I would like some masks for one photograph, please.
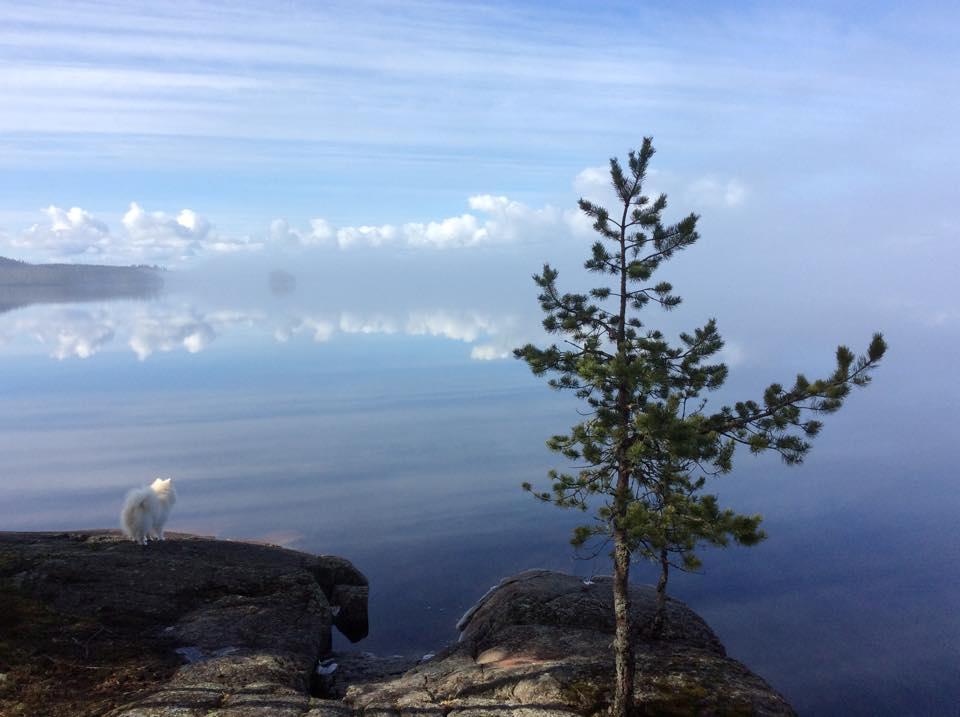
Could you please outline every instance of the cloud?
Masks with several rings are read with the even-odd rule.
[[[574,189],[580,197],[594,202],[605,203],[613,197],[613,193],[610,183],[609,167],[603,166],[588,167],[580,171],[574,179],[573,184]]]
[[[269,241],[282,246],[296,246],[307,247],[325,244],[331,241],[336,235],[335,229],[326,220],[317,218],[311,221],[309,231],[301,231],[292,227],[286,219],[276,219],[271,222],[268,234]]]
[[[345,226],[336,229],[322,217],[311,220],[309,231],[293,228],[285,219],[276,219],[270,224],[269,239],[279,245],[295,245],[303,247],[328,243],[335,236],[338,248],[401,246],[405,247],[443,249],[472,247],[487,244],[501,244],[542,241],[570,235],[579,235],[589,228],[589,221],[584,222],[577,211],[561,211],[549,205],[539,208],[534,208],[504,196],[484,194],[468,197],[468,205],[472,212],[430,221],[395,224]]]
[[[113,239],[106,224],[79,207],[64,209],[52,205],[41,211],[47,216],[47,222],[35,224],[18,237],[10,237],[8,240],[15,249],[41,253],[56,258],[72,258],[84,256],[101,256],[109,253],[112,249]]]
[[[134,201],[123,217],[122,223],[127,232],[131,248],[136,252],[145,256],[172,257],[183,259],[196,255],[202,242],[210,233],[210,223],[192,210],[184,209],[175,218],[162,212],[147,213]]]
[[[164,260],[187,260],[206,252],[221,253],[233,253],[261,249],[262,243],[227,237],[214,232],[209,221],[191,209],[183,209],[175,217],[161,212],[146,212],[134,201],[122,220],[127,236],[126,248],[145,259]]]
[[[207,219],[191,209],[183,209],[174,216],[161,212],[148,212],[133,201],[121,220],[120,233],[113,233],[107,223],[80,207],[65,209],[52,205],[43,210],[47,221],[35,224],[18,235],[0,237],[18,257],[42,261],[97,261],[111,263],[177,263],[205,254],[220,254],[261,249],[265,245],[245,238],[230,238],[217,233]]]
[[[270,236],[272,241],[303,246],[324,243],[334,236],[340,249],[363,246],[374,247],[397,246],[442,249],[472,247],[484,244],[511,243],[542,240],[581,232],[584,224],[571,212],[562,212],[548,205],[541,208],[534,208],[504,196],[484,194],[468,197],[468,206],[474,213],[465,213],[436,220],[398,224],[346,226],[335,229],[323,218],[312,219],[310,231],[301,231],[291,227],[286,220],[278,219],[271,224]]]
[[[437,222],[421,223],[410,223],[403,226],[403,235],[407,244],[413,246],[431,246],[439,248],[451,247],[470,246],[485,242],[491,238],[488,230],[474,215],[464,214],[458,217],[450,217]]]
[[[536,208],[503,195],[479,194],[467,197],[468,212],[435,220],[397,224],[335,226],[323,217],[313,218],[306,229],[294,227],[284,218],[273,219],[263,240],[227,236],[217,231],[208,219],[188,207],[175,214],[146,210],[133,201],[121,220],[121,231],[113,234],[107,224],[82,208],[63,209],[54,205],[44,210],[48,221],[34,225],[19,235],[4,239],[18,257],[29,259],[178,264],[203,256],[258,251],[270,246],[284,250],[334,246],[344,250],[359,247],[390,247],[442,249],[468,248],[483,245],[534,243],[592,236],[592,221],[576,208],[561,210],[548,204]],[[733,207],[740,206],[747,196],[747,189],[738,179],[721,180],[707,175],[691,183],[685,190],[687,199],[698,205]],[[586,167],[575,176],[572,186],[585,198],[609,206],[617,204],[604,167]],[[645,193],[654,197],[658,192],[651,188]]]
[[[392,243],[398,238],[399,233],[396,227],[388,225],[370,226],[348,227],[340,229],[336,232],[337,242],[341,248],[359,244],[366,244],[370,246],[377,247]],[[325,222],[321,219],[315,219],[310,223]]]
[[[475,360],[485,360],[483,361],[498,360],[508,358],[512,353],[512,349],[491,344],[475,345],[471,350],[471,358]]]
[[[704,177],[695,181],[687,188],[686,197],[691,203],[716,207],[733,208],[740,206],[745,200],[748,194],[746,186],[735,178],[724,181],[713,177]]]
[[[468,248],[483,245],[534,243],[592,236],[592,221],[576,208],[561,210],[548,204],[536,208],[503,195],[479,194],[467,197],[469,212],[438,219],[419,222],[351,225],[336,227],[322,216],[311,219],[306,229],[297,228],[284,218],[273,219],[263,240],[231,237],[217,232],[210,221],[192,209],[183,209],[177,214],[146,210],[134,201],[121,219],[122,233],[113,235],[106,223],[77,207],[66,210],[52,205],[45,210],[48,220],[5,242],[17,250],[44,259],[80,259],[141,263],[181,263],[203,255],[258,251],[270,246],[289,251],[334,245],[342,250],[360,247],[390,247],[442,249]],[[740,206],[747,196],[747,189],[738,179],[721,180],[707,175],[686,186],[686,198],[700,205],[731,207]],[[587,167],[574,176],[573,187],[584,198],[612,207],[618,202],[610,185],[606,167]],[[654,187],[644,190],[649,197],[659,194]],[[664,177],[651,170],[654,181],[664,181]]]
[[[493,241],[510,242],[549,239],[558,232],[569,235],[569,227],[565,222],[563,213],[549,205],[539,209],[532,208],[520,202],[512,200],[504,196],[478,195],[469,198],[469,204],[472,209],[483,212],[489,216],[484,226]]]
[[[742,365],[746,357],[746,353],[742,344],[736,341],[727,339],[718,355],[719,360],[728,365],[731,369]]]

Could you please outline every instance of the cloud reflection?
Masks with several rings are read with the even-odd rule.
[[[251,337],[283,344],[302,338],[317,343],[333,341],[339,336],[358,335],[394,335],[439,337],[472,345],[470,355],[473,359],[488,360],[508,357],[512,347],[528,339],[530,332],[522,329],[517,317],[472,310],[425,309],[362,312],[347,310],[329,312],[293,309],[272,313],[262,310],[207,308],[197,304],[155,301],[143,304],[122,302],[87,305],[81,308],[54,306],[34,306],[0,317],[0,342],[9,347],[16,345],[29,353],[41,346],[48,355],[59,360],[74,358],[87,359],[104,350],[127,347],[143,362],[156,353],[183,351],[192,354],[207,350],[219,337]]]

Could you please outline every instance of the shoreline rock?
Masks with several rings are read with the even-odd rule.
[[[402,676],[372,685],[356,685],[347,690],[345,701],[360,714],[473,716],[500,715],[549,717],[603,714],[612,697],[612,639],[614,632],[611,578],[597,577],[591,581],[546,570],[530,570],[505,579],[466,614],[460,623],[461,639],[428,662],[418,665]],[[639,630],[637,650],[637,708],[642,715],[795,715],[785,699],[739,662],[727,657],[721,642],[705,622],[681,602],[669,599],[667,623],[659,640],[643,636],[642,626],[650,623],[655,609],[655,590],[650,586],[631,586],[632,617]]]
[[[235,717],[258,714],[301,715],[309,705],[310,676],[319,656],[330,652],[332,625],[354,642],[367,635],[367,580],[350,562],[335,556],[315,556],[271,546],[170,534],[166,541],[141,546],[123,538],[115,530],[74,533],[0,533],[0,606],[10,624],[0,645],[1,672],[13,675],[0,693],[0,713],[14,715],[59,715],[106,714],[112,717],[160,717],[164,715],[202,715],[215,708]],[[63,680],[75,694],[60,694]]]
[[[333,556],[316,556],[273,546],[173,534],[165,541],[140,547],[110,530],[66,533],[0,533],[0,713],[12,716],[87,717],[344,717],[351,716],[547,717],[602,714],[610,700],[613,625],[610,578],[583,579],[544,570],[531,570],[505,579],[472,607],[460,622],[461,640],[429,656],[377,656],[361,652],[330,652],[332,625],[354,642],[367,634],[367,580],[349,561]],[[708,624],[679,601],[669,600],[667,625],[660,639],[651,639],[641,631],[654,612],[655,592],[648,586],[631,587],[633,615],[638,631],[638,707],[641,714],[794,715],[786,701],[760,678],[729,657]]]

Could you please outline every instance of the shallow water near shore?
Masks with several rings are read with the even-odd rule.
[[[167,529],[229,538],[259,540],[350,559],[371,579],[371,636],[356,647],[379,653],[427,653],[456,638],[455,622],[489,587],[508,574],[535,566],[589,575],[608,573],[606,558],[576,555],[567,544],[571,527],[586,517],[536,503],[518,488],[523,481],[544,484],[546,469],[558,464],[543,441],[577,420],[575,400],[550,391],[517,360],[491,360],[534,333],[535,311],[512,313],[491,300],[452,306],[398,306],[354,310],[304,307],[265,292],[260,304],[239,306],[175,292],[155,300],[26,307],[0,315],[3,408],[0,420],[0,530],[57,530],[114,527],[125,490],[160,476],[174,476],[179,499]],[[929,375],[912,371],[924,343],[911,349],[906,327],[887,335],[895,348],[874,385],[831,418],[806,465],[789,469],[775,460],[739,455],[735,472],[714,484],[724,501],[743,512],[762,512],[770,539],[757,548],[707,552],[704,575],[674,575],[671,590],[710,622],[731,654],[772,683],[803,714],[947,714],[960,700],[956,668],[960,661],[960,618],[955,610],[960,546],[954,530],[960,504],[947,451],[953,431],[942,405],[957,405],[956,389],[944,389]],[[733,370],[732,390],[753,393],[779,365]],[[653,581],[649,566],[636,566],[636,581]],[[926,414],[911,407],[927,399]]]

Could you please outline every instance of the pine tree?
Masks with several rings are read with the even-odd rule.
[[[874,335],[865,355],[857,357],[843,345],[836,350],[836,369],[827,377],[811,381],[799,374],[789,389],[774,383],[765,390],[761,401],[748,400],[710,412],[702,393],[720,388],[727,376],[727,367],[714,359],[724,345],[714,319],[672,344],[659,330],[646,327],[640,316],[652,304],[670,311],[682,301],[668,282],[650,280],[660,265],[698,241],[697,215],[690,214],[674,225],[663,224],[666,195],[651,199],[642,193],[647,168],[654,151],[651,138],[645,138],[639,151],[630,152],[626,171],[616,158],[610,160],[610,180],[619,202],[616,213],[581,198],[579,205],[599,235],[584,266],[590,272],[606,276],[610,283],[583,293],[561,293],[556,284],[558,273],[548,263],[534,279],[539,287],[544,329],[563,338],[563,347],[527,345],[514,351],[537,375],[550,374],[549,386],[573,391],[586,403],[586,417],[567,433],[551,437],[547,446],[580,465],[575,472],[551,471],[552,491],[538,492],[524,484],[537,498],[560,507],[594,511],[594,521],[575,530],[572,543],[579,546],[598,535],[612,543],[615,638],[615,681],[611,714],[623,717],[634,709],[635,630],[630,618],[628,585],[632,555],[651,560],[660,566],[657,615],[651,628],[655,634],[662,626],[669,568],[694,569],[700,564],[695,552],[698,545],[754,544],[763,539],[759,516],[746,516],[720,508],[715,496],[704,493],[709,477],[730,472],[736,447],[742,443],[753,453],[776,451],[788,465],[801,463],[822,423],[811,416],[837,411],[853,386],[864,386],[887,348],[881,334]]]

